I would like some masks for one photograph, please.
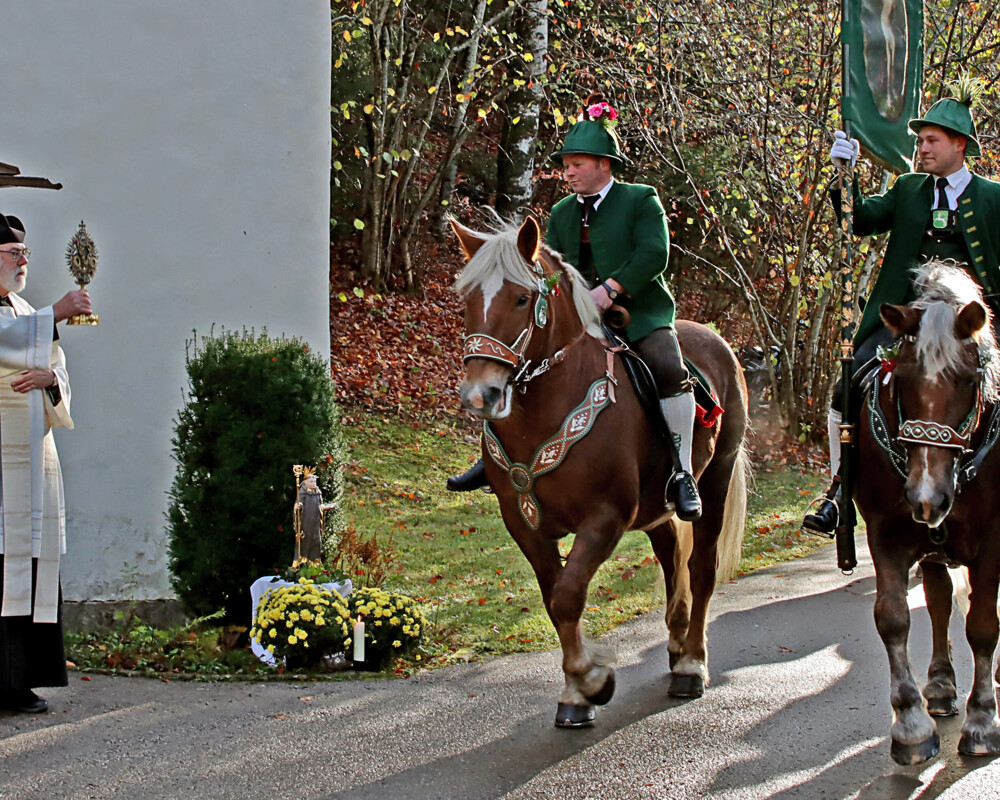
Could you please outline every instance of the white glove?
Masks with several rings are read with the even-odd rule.
[[[838,130],[834,132],[834,141],[830,152],[830,156],[832,163],[839,168],[845,161],[849,161],[852,167],[855,165],[860,151],[860,145],[857,139],[848,139],[844,131]]]

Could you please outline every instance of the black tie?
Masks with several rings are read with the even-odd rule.
[[[948,185],[948,180],[944,177],[940,177],[936,180],[937,192],[937,203],[935,207],[937,209],[948,209],[950,208],[945,190]]]
[[[600,198],[600,194],[595,195],[585,196],[583,199],[583,210],[582,225],[585,227],[589,226],[589,216],[595,209],[596,203]]]

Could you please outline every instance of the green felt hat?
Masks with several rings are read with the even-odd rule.
[[[944,98],[933,104],[923,118],[909,120],[908,126],[914,133],[918,133],[923,126],[932,125],[940,127],[952,133],[964,136],[967,140],[966,157],[976,157],[981,155],[975,124],[969,106],[952,98]]]
[[[563,163],[563,155],[582,154],[598,157],[605,157],[611,160],[613,168],[622,167],[628,160],[621,154],[618,140],[614,133],[599,122],[592,120],[583,120],[574,124],[567,134],[562,149],[551,155],[551,160],[561,167]]]

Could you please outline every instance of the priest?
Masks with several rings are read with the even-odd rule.
[[[72,290],[53,305],[37,311],[18,295],[26,285],[30,251],[25,245],[25,227],[17,217],[0,214],[0,493],[0,680],[0,709],[20,713],[40,713],[48,710],[47,702],[32,691],[38,687],[67,685],[61,618],[59,559],[65,548],[65,519],[61,473],[51,427],[74,427],[70,414],[70,390],[63,352],[58,345],[56,323],[74,315],[90,313],[90,298],[84,290]]]

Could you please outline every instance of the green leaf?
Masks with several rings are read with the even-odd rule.
[[[365,223],[359,219],[355,219],[353,225],[358,230],[363,230],[365,226]]]

